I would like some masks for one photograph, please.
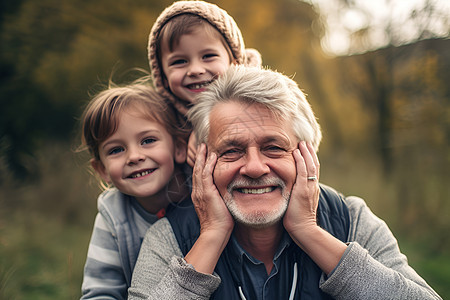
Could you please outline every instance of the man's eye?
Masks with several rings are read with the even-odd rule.
[[[155,142],[158,141],[154,138],[147,138],[142,141],[142,145],[150,144]]]
[[[223,159],[229,161],[231,161],[239,159],[243,154],[243,153],[241,150],[237,149],[229,149],[223,152],[219,155],[219,159]]]
[[[266,150],[271,151],[287,151],[283,148],[278,146],[270,146],[266,148]]]
[[[265,154],[265,155],[273,157],[279,157],[284,155],[289,152],[285,149],[281,147],[277,146],[268,146],[263,149],[263,151]]]
[[[116,147],[112,148],[112,149],[108,151],[108,155],[114,155],[122,152],[125,150],[121,147]]]

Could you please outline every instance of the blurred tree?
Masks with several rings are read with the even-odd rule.
[[[149,31],[155,19],[164,8],[171,4],[171,0],[150,1],[138,0],[125,0],[114,2],[103,0],[92,1],[80,0],[45,0],[39,1],[23,0],[14,3],[2,2],[0,41],[1,45],[0,62],[1,71],[0,94],[0,155],[17,173],[22,175],[34,169],[32,155],[35,149],[50,138],[67,139],[71,135],[82,107],[88,100],[87,90],[95,92],[95,83],[104,82],[115,72],[115,76],[122,76],[117,70],[138,67],[148,69],[146,46]],[[263,64],[289,75],[295,75],[295,79],[307,94],[324,130],[325,138],[321,151],[326,154],[329,148],[335,154],[337,149],[353,140],[353,145],[365,139],[379,149],[387,169],[391,164],[392,120],[395,116],[392,106],[393,70],[397,57],[386,50],[382,56],[354,56],[355,64],[342,66],[336,64],[340,61],[326,57],[320,46],[325,30],[319,11],[313,5],[297,0],[286,0],[275,2],[271,0],[224,0],[212,1],[227,10],[236,20],[242,31],[247,47],[257,48],[263,56]],[[367,131],[372,124],[378,124],[376,142]],[[375,113],[377,122],[364,117]],[[362,29],[359,33],[362,41],[365,35]],[[356,99],[364,99],[363,106]],[[354,2],[346,1],[345,5]]]
[[[0,114],[0,153],[16,173],[22,176],[34,169],[31,153],[38,144],[49,138],[66,139],[73,129],[82,106],[87,100],[86,89],[95,90],[95,82],[105,82],[118,69],[128,69],[134,67],[148,68],[146,49],[148,34],[155,19],[164,8],[173,2],[169,0],[151,1],[135,1],[127,0],[112,2],[105,0],[90,1],[68,0],[45,0],[39,1],[23,0],[20,4],[2,12],[0,40],[2,47],[0,62],[2,69],[2,81],[0,85],[0,94],[3,108]],[[339,126],[334,114],[327,109],[327,96],[321,73],[324,69],[322,52],[319,45],[322,32],[317,13],[311,5],[295,0],[287,0],[276,2],[270,0],[228,1],[212,1],[225,9],[235,18],[243,33],[247,46],[257,48],[263,55],[264,64],[290,75],[296,74],[296,79],[308,94],[319,116],[329,123],[335,141],[339,141]]]
[[[33,164],[33,154],[36,147],[50,139],[69,139],[82,106],[87,100],[87,90],[97,82],[106,82],[115,69],[138,67],[147,69],[146,48],[146,41],[150,27],[157,14],[164,8],[165,4],[148,1],[129,1],[111,2],[106,0],[90,1],[67,0],[59,1],[54,0],[32,1],[23,0],[12,3],[3,1],[0,22],[0,42],[1,46],[0,61],[1,72],[0,93],[0,155],[14,173],[22,179],[26,175],[37,175],[39,172]]]
[[[394,142],[393,124],[396,114],[393,110],[395,89],[396,84],[394,74],[404,55],[403,51],[394,51],[396,47],[405,43],[413,43],[426,38],[435,38],[443,35],[447,37],[450,32],[450,15],[444,10],[440,9],[442,2],[427,0],[418,3],[416,7],[410,6],[409,14],[405,15],[405,8],[400,7],[399,3],[388,0],[384,2],[387,14],[383,14],[381,8],[377,11],[374,4],[356,0],[336,0],[322,1],[310,1],[318,4],[325,11],[332,20],[336,28],[328,28],[329,36],[340,29],[342,36],[350,37],[346,53],[361,53],[381,47],[385,48],[382,55],[363,55],[358,60],[358,65],[353,67],[354,72],[347,78],[352,90],[364,101],[369,112],[376,114],[376,139],[374,139],[374,145],[378,150],[386,175],[391,174],[393,164],[392,151]],[[326,4],[339,8],[335,10],[327,9]]]
[[[429,235],[425,232],[431,228],[450,228],[450,221],[444,217],[437,217],[450,211],[448,182],[450,178],[450,135],[449,110],[450,88],[448,84],[450,65],[450,39],[431,39],[421,41],[414,44],[387,48],[354,56],[340,57],[338,61],[341,68],[347,70],[342,79],[341,94],[346,93],[349,98],[358,98],[365,104],[366,116],[371,116],[375,112],[375,118],[366,129],[366,134],[370,137],[368,141],[374,148],[382,151],[384,174],[388,181],[395,185],[395,197],[389,203],[390,210],[399,211],[396,222],[404,232],[411,236]],[[432,250],[440,251],[450,244],[447,230],[436,230],[429,242]]]
[[[396,0],[367,1],[363,0],[302,0],[318,7],[326,25],[326,31],[322,44],[328,53],[340,55],[346,55],[371,51],[389,46],[398,46],[413,43],[420,40],[448,36],[450,29],[450,6],[447,0],[416,0],[412,1]]]
[[[329,144],[339,147],[343,138],[338,114],[332,109],[333,105],[330,104],[330,94],[333,90],[327,89],[329,83],[325,75],[329,72],[329,62],[325,57],[320,45],[321,38],[325,32],[319,14],[311,4],[296,0],[273,1],[269,0],[253,0],[247,1],[229,0],[213,1],[228,11],[235,19],[243,33],[246,46],[258,49],[262,55],[263,65],[268,66],[292,77],[309,96],[308,97],[323,127],[326,137],[321,149],[326,152]]]

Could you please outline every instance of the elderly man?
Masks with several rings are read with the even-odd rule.
[[[334,299],[441,299],[407,263],[406,257],[400,252],[396,240],[384,222],[371,213],[362,199],[355,197],[343,197],[332,189],[318,183],[319,163],[316,154],[321,138],[321,132],[310,106],[294,81],[274,71],[234,66],[199,96],[198,101],[188,114],[200,145],[194,169],[192,199],[198,219],[191,205],[180,207],[149,230],[143,243],[129,292],[129,299]]]

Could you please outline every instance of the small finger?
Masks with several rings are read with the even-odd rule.
[[[310,142],[307,142],[306,144],[309,152],[313,159],[314,164],[317,166],[319,165],[319,161],[315,150]]]
[[[319,178],[320,170],[320,163],[316,152],[314,148],[311,143],[312,142],[307,142],[307,147],[311,156],[313,160],[313,162],[316,168],[316,173],[317,178]]]
[[[317,169],[312,155],[311,154],[306,142],[302,141],[299,144],[299,149],[304,160],[306,165],[307,175],[308,179],[312,181],[312,179],[313,181],[315,176],[316,180],[318,175],[317,173]]]

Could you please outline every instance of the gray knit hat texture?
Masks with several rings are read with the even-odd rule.
[[[148,51],[148,55],[151,72],[154,85],[157,91],[174,103],[175,107],[181,114],[185,115],[188,110],[191,103],[179,99],[164,87],[162,73],[161,65],[157,57],[156,40],[163,26],[171,19],[182,14],[191,14],[196,15],[204,19],[217,29],[222,35],[229,46],[233,56],[237,63],[252,66],[260,66],[262,63],[261,55],[256,49],[245,49],[244,41],[240,30],[233,18],[227,12],[216,5],[202,1],[177,1],[163,11],[157,19],[152,28],[149,36]]]

